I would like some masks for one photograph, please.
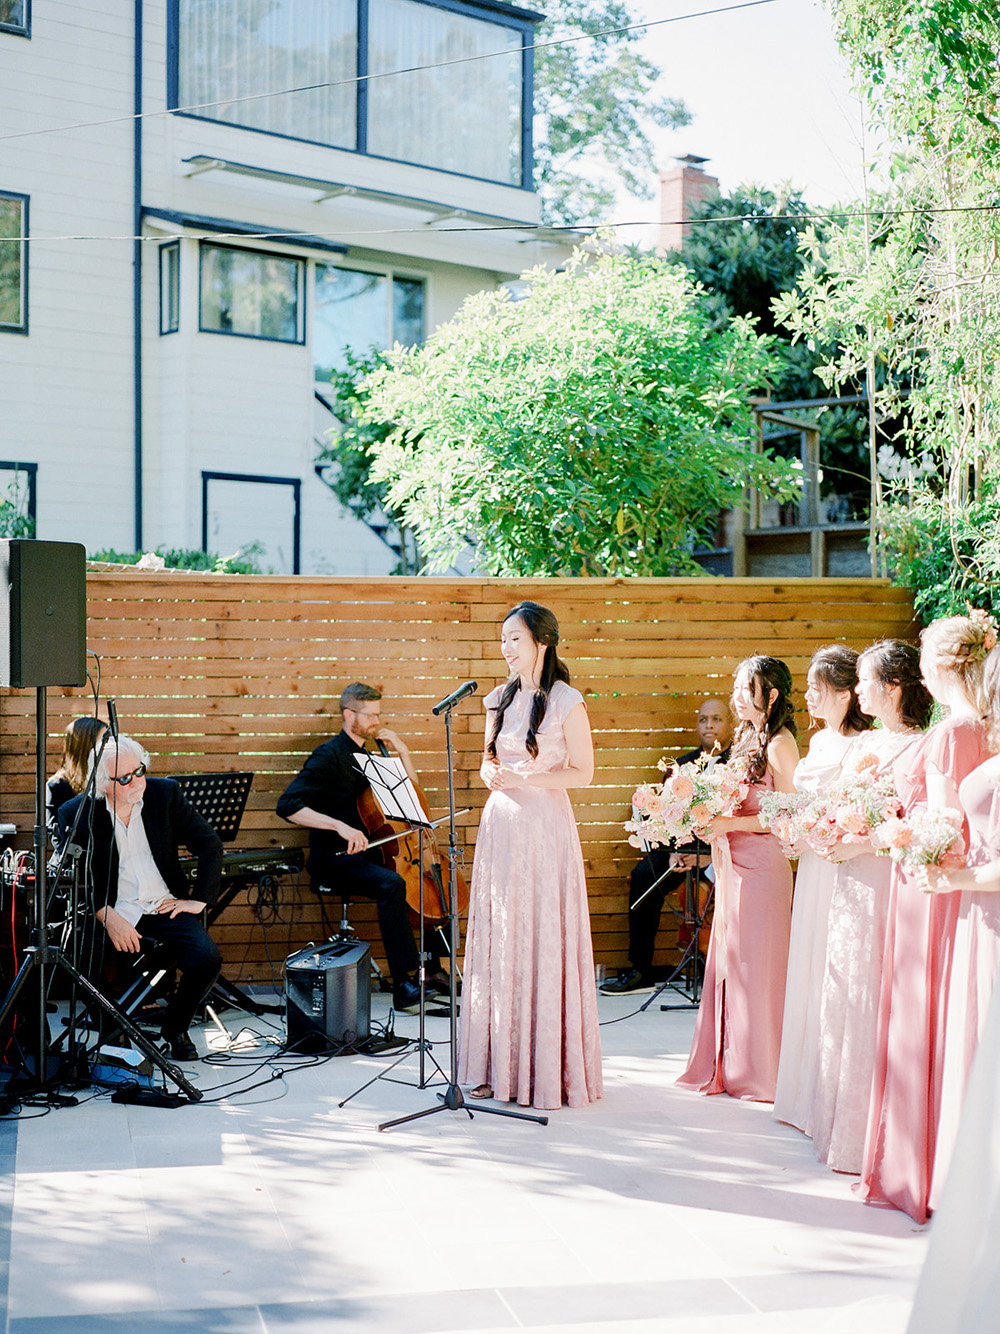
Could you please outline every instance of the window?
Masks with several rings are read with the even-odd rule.
[[[373,273],[317,263],[313,329],[315,379],[328,380],[334,369],[343,369],[346,363],[343,354],[346,347],[361,355],[374,347],[382,351],[398,342],[406,346],[418,345],[424,337],[424,281],[388,273]]]
[[[160,246],[159,254],[160,306],[160,335],[177,332],[179,327],[180,279],[180,241],[171,241]]]
[[[304,343],[304,261],[262,252],[202,242],[200,249],[200,330],[295,343]]]
[[[368,152],[384,157],[422,164],[517,186],[521,179],[521,31],[404,0],[371,0],[369,58],[370,74],[417,67],[414,72],[369,80]]]
[[[27,333],[27,223],[28,201],[27,196],[0,192],[0,330]]]
[[[235,554],[254,555],[265,573],[300,574],[301,526],[301,479],[292,477],[249,475],[202,471],[202,549],[224,555]]]
[[[513,15],[501,17],[476,0],[276,0],[251,4],[244,0],[171,0],[171,59],[168,104],[207,119],[517,186],[531,186],[530,111],[524,47],[532,42],[533,21]]]
[[[0,0],[0,32],[6,32],[24,36],[30,36],[30,13],[29,0]]]

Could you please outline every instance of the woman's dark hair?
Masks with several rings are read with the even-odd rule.
[[[849,703],[839,730],[844,736],[870,729],[874,720],[862,711],[855,690],[857,683],[857,666],[859,655],[857,651],[843,644],[834,644],[817,650],[810,663],[809,669],[822,684],[835,691],[849,691]]]
[[[930,721],[934,701],[921,676],[919,651],[913,645],[901,640],[885,639],[876,642],[859,654],[858,669],[864,663],[869,665],[880,684],[884,686],[896,685],[900,687],[899,711],[902,723],[908,727],[924,730]]]
[[[522,620],[535,642],[544,645],[545,649],[539,686],[533,695],[526,745],[527,752],[535,759],[538,754],[536,735],[544,718],[551,688],[558,680],[569,684],[570,676],[567,666],[559,659],[556,649],[559,639],[558,621],[551,611],[534,602],[524,601],[513,608],[504,616],[503,624],[516,615]],[[520,678],[516,676],[506,682],[496,710],[492,732],[485,751],[489,757],[496,759],[496,742],[501,730],[505,712],[521,687]]]
[[[750,780],[758,781],[763,778],[767,765],[767,749],[771,739],[784,729],[796,736],[796,727],[791,699],[792,681],[790,670],[783,661],[764,655],[754,655],[743,661],[737,669],[734,678],[744,671],[748,674],[753,699],[764,711],[764,720],[759,728],[750,721],[743,722],[737,731],[731,753],[732,758],[742,756],[748,759]],[[768,703],[772,689],[778,694],[772,704]]]
[[[88,715],[74,718],[66,727],[64,754],[59,768],[53,777],[65,779],[77,794],[83,791],[87,784],[89,765],[98,741],[106,726],[103,721]]]

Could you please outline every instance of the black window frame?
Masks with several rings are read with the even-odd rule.
[[[31,0],[23,0],[23,19],[21,23],[14,23],[0,19],[0,34],[14,35],[30,39],[31,33]]]
[[[410,0],[414,3],[513,29],[521,34],[521,131],[520,182],[501,181],[407,159],[388,158],[368,151],[367,49],[369,0],[356,0],[358,45],[357,63],[356,126],[357,142],[353,148],[289,136],[278,132],[216,120],[203,112],[183,111],[179,106],[180,0],[167,0],[167,107],[173,114],[279,139],[314,144],[320,147],[445,174],[534,193],[534,156],[533,133],[534,101],[534,71],[533,48],[536,24],[545,16],[533,11],[515,10],[503,0]]]
[[[286,346],[306,346],[307,304],[306,258],[278,251],[235,245],[221,241],[200,239],[198,254],[198,332],[211,335],[249,339],[259,342],[268,342]],[[278,338],[264,334],[247,333],[216,328],[204,324],[202,285],[202,273],[203,255],[208,248],[248,253],[264,259],[280,259],[296,265],[298,274],[297,290],[296,335],[294,339]]]
[[[21,318],[17,324],[0,322],[0,333],[7,333],[24,336],[29,333],[29,216],[30,196],[19,192],[4,189],[0,189],[0,198],[20,201],[22,206],[21,217],[21,235],[20,244],[22,248],[21,268],[20,272]]]
[[[179,332],[180,324],[180,240],[178,238],[161,244],[158,251],[159,271],[159,331],[161,336]]]
[[[209,486],[212,481],[247,483],[262,485],[280,485],[292,487],[293,495],[293,575],[301,574],[301,506],[302,478],[272,475],[246,474],[202,470],[202,551],[208,553],[209,501]]]

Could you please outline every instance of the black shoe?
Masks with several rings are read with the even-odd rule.
[[[186,1030],[182,1030],[178,1032],[169,1032],[165,1029],[160,1032],[163,1040],[168,1044],[170,1058],[176,1061],[193,1061],[199,1059],[199,1053]]]
[[[442,969],[425,977],[425,991],[429,997],[448,997],[450,993],[450,985],[448,976]]]
[[[420,988],[416,982],[407,979],[393,987],[393,1007],[398,1013],[418,1014],[420,1005]]]
[[[616,978],[609,980],[602,984],[599,989],[602,994],[611,995],[650,993],[654,992],[654,985],[647,975],[634,968],[620,970]]]

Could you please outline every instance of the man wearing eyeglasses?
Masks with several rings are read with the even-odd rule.
[[[194,1060],[199,1055],[187,1032],[196,1010],[215,982],[221,967],[221,955],[202,923],[201,913],[219,895],[223,844],[209,824],[185,798],[179,785],[171,779],[146,777],[150,756],[135,739],[123,735],[107,744],[98,763],[95,778],[96,801],[89,800],[77,830],[78,843],[90,845],[94,915],[115,951],[132,956],[154,941],[179,972],[177,986],[162,1016],[162,1035],[174,1060]],[[199,860],[193,894],[178,858],[181,843]],[[63,834],[72,827],[77,807],[86,799],[81,796],[60,807],[57,817]]]

